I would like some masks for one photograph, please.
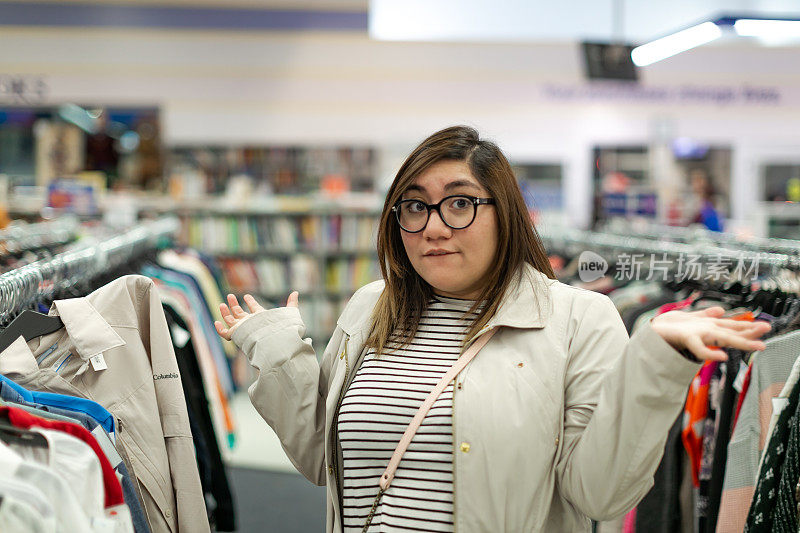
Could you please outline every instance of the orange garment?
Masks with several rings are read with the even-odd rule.
[[[699,488],[699,474],[702,455],[703,434],[709,405],[709,385],[711,378],[720,362],[714,361],[706,361],[696,375],[691,384],[684,409],[683,426],[681,436],[690,461],[693,484]]]
[[[709,402],[709,385],[711,378],[720,362],[714,361],[706,361],[693,380],[691,384],[684,409],[684,414],[682,434],[682,440],[690,460],[693,482],[695,487],[699,487],[699,474],[702,455],[704,426],[708,412]],[[725,318],[741,321],[754,321],[755,317],[752,312],[748,311]],[[713,346],[707,346],[716,349],[721,349]]]

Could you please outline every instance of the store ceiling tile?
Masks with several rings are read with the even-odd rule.
[[[747,14],[751,16],[800,17],[800,3],[796,0],[666,0],[631,1],[615,0],[571,0],[567,2],[555,2],[548,0],[370,0],[369,13],[369,31],[372,38],[383,40],[418,41],[504,42],[601,41],[619,40],[635,43],[645,42],[707,20],[716,19],[723,15]]]

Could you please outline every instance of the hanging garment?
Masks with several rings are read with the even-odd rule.
[[[39,433],[46,439],[48,447],[44,465],[56,472],[66,481],[81,508],[89,518],[103,517],[104,503],[105,496],[102,469],[99,459],[90,446],[76,437],[61,431],[42,428],[33,428],[32,431]],[[26,454],[26,450],[12,446],[20,455],[29,459],[34,458]]]
[[[699,477],[705,424],[708,413],[708,404],[709,386],[711,378],[719,365],[717,361],[706,361],[692,381],[687,398],[684,410],[684,417],[682,435],[682,439],[692,466],[692,478],[695,487],[699,487],[700,483]]]
[[[764,448],[766,448],[773,433],[774,428],[780,414],[782,405],[786,401],[783,399],[788,399],[794,386],[797,384],[800,379],[800,357],[799,355],[793,366],[790,374],[783,388],[776,398],[773,402],[773,406],[777,406],[779,408],[773,410],[767,432],[768,437]],[[761,460],[763,461],[764,454],[762,452]]]
[[[0,475],[0,494],[3,498],[3,502],[0,506],[0,531],[28,531],[24,529],[15,529],[20,522],[29,524],[33,522],[31,531],[35,531],[40,526],[46,533],[56,533],[58,526],[55,509],[40,489],[26,482],[12,478],[10,472],[5,472],[6,475]],[[28,509],[17,510],[14,505],[15,500],[29,504],[38,517],[31,517]],[[6,502],[10,503],[9,507],[5,507]],[[39,515],[42,521],[37,520]]]
[[[751,360],[751,364],[749,364],[742,382],[742,389],[739,394],[737,399],[737,403],[734,416],[732,430],[734,430],[739,417],[744,399],[746,396],[750,385],[752,373],[752,357]]]
[[[49,523],[41,513],[32,505],[26,501],[22,500],[10,495],[2,495],[0,498],[0,531],[11,533],[17,532],[32,533],[56,533],[55,518]],[[3,491],[0,487],[0,495]]]
[[[14,391],[22,401],[84,413],[98,422],[109,435],[113,436],[115,432],[115,427],[113,415],[99,404],[91,400],[66,394],[43,392],[29,390],[10,379],[0,374],[0,383]],[[0,354],[0,369],[4,367],[5,362]]]
[[[25,402],[16,389],[10,387],[7,382],[0,381],[0,399],[13,404],[39,417],[78,423],[93,434],[119,476],[123,491],[124,501],[129,508],[134,527],[135,533],[151,533],[139,497],[135,489],[134,484],[124,462],[116,457],[117,450],[108,438],[102,427],[95,419],[80,411],[71,411],[41,404]]]
[[[219,377],[226,395],[232,394],[234,387],[227,358],[224,352],[221,339],[214,328],[214,320],[207,307],[195,279],[189,275],[163,268],[158,268],[147,264],[142,270],[143,274],[181,291],[190,302],[192,310],[199,315],[199,324],[207,340],[216,365]]]
[[[800,387],[795,386],[780,414],[760,468],[752,502],[747,515],[744,531],[748,533],[773,533],[773,512],[776,508],[776,502],[778,495],[783,466],[786,459],[790,433],[797,424],[796,416],[800,398]],[[795,455],[798,450],[794,449]]]
[[[209,407],[209,395],[205,389],[198,358],[195,348],[195,338],[186,334],[180,336],[173,334],[174,347],[184,387],[187,402],[197,421],[196,425],[203,439],[204,447],[207,451],[207,475],[200,478],[208,479],[208,483],[203,483],[203,488],[207,501],[212,500],[216,503],[215,509],[209,513],[217,531],[236,531],[235,508],[220,448],[217,441]],[[186,332],[188,326],[176,309],[164,305],[165,312],[171,332],[178,328]],[[180,339],[186,341],[181,344]]]
[[[753,498],[759,467],[759,461],[769,435],[769,425],[773,410],[773,398],[778,397],[800,354],[800,331],[770,338],[766,342],[766,350],[755,352],[751,370],[751,382],[742,406],[736,426],[730,439],[717,526],[717,533],[741,533],[747,517],[747,511]]]
[[[194,277],[203,296],[205,302],[214,320],[224,321],[219,308],[219,303],[225,301],[220,291],[220,286],[213,277],[207,266],[197,257],[185,252],[180,254],[173,250],[166,250],[159,253],[158,258],[158,263],[167,268],[182,272]],[[222,343],[223,348],[228,356],[232,358],[236,356],[236,347],[231,343]]]
[[[653,487],[638,505],[637,510],[635,530],[638,533],[672,533],[681,531],[681,513],[679,489],[683,470],[683,460],[685,453],[681,439],[682,420],[680,416],[673,425],[669,432],[662,460],[654,476],[654,483]]]
[[[102,469],[105,498],[104,503],[105,508],[110,508],[124,503],[121,486],[106,456],[93,437],[83,428],[76,424],[45,420],[31,415],[23,410],[5,405],[0,407],[0,415],[6,415],[14,426],[26,429],[34,427],[52,429],[66,432],[80,439],[90,446],[97,456]]]
[[[143,276],[123,276],[84,297],[54,302],[51,312],[61,317],[66,329],[40,339],[34,349],[20,337],[0,355],[0,372],[27,388],[91,398],[110,410],[119,422],[117,441],[124,449],[129,462],[128,469],[137,480],[151,529],[155,531],[192,532],[210,531],[197,467],[182,386],[167,324],[153,281]],[[72,354],[58,371],[52,368],[53,361],[67,353]],[[59,348],[36,363],[38,358],[57,340]]]
[[[179,310],[187,326],[201,372],[214,424],[215,432],[218,444],[221,449],[233,447],[235,440],[233,417],[229,403],[219,379],[218,368],[211,353],[210,345],[189,302],[184,293],[171,286],[165,285],[159,280],[154,280],[159,290],[159,294],[163,304],[169,305],[173,309]],[[173,340],[180,336],[185,338],[187,334],[171,330]]]
[[[34,461],[25,459],[6,444],[0,441],[0,475],[14,478],[38,488],[53,506],[59,530],[65,533],[81,533],[94,531],[89,519],[81,508],[67,482],[52,470]]]
[[[735,383],[739,372],[745,372],[743,363],[744,353],[738,350],[727,348],[726,351],[728,358],[724,365],[725,373],[722,378],[719,402],[715,424],[715,432],[714,443],[711,453],[711,462],[709,480],[707,491],[708,504],[705,531],[712,533],[716,530],[725,474],[728,446],[731,439],[734,408],[737,398],[737,392]]]
[[[773,533],[798,533],[798,512],[800,512],[800,491],[798,481],[800,474],[800,402],[789,422],[790,428],[786,450],[780,475],[780,480],[771,519]]]

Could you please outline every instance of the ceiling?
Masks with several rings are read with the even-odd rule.
[[[233,11],[243,9],[284,10],[330,12],[343,11],[369,14],[369,33],[374,39],[406,41],[557,43],[572,43],[582,41],[622,41],[638,44],[663,36],[705,20],[716,19],[723,15],[751,14],[755,16],[770,16],[800,18],[800,1],[794,0],[573,0],[567,2],[553,2],[549,0],[50,0],[43,1],[27,0],[23,3],[33,9],[37,4],[125,6],[229,9]],[[16,0],[0,0],[0,4],[24,4]],[[731,40],[724,38],[713,45],[724,45]]]
[[[724,15],[774,16],[800,18],[800,3],[796,0],[649,0],[630,1],[616,0],[571,0],[567,2],[554,2],[546,0],[384,0],[371,0],[369,8],[370,34],[374,38],[390,40],[457,41],[570,42],[589,40],[604,41],[617,40],[640,43],[686,28],[700,22],[719,18]]]

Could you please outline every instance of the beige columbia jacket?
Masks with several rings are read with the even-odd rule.
[[[134,275],[120,277],[83,298],[57,300],[49,313],[61,316],[65,328],[27,343],[21,336],[0,354],[0,372],[25,388],[88,398],[97,402],[113,414],[117,423],[116,443],[132,476],[153,533],[201,533],[210,531],[196,460],[185,399],[170,334],[158,294],[152,280],[143,276]],[[96,369],[89,361],[100,353],[107,369]]]
[[[698,365],[684,358],[647,324],[629,340],[619,314],[608,297],[552,280],[528,265],[518,275],[497,312],[484,329],[501,328],[457,378],[453,410],[455,532],[589,532],[591,519],[606,520],[630,510],[649,490],[665,444],[667,433],[680,411]],[[341,532],[341,452],[334,427],[341,399],[362,360],[370,314],[384,285],[381,280],[362,287],[349,301],[319,364],[309,339],[302,339],[306,329],[296,308],[269,309],[254,315],[234,330],[233,339],[259,371],[258,379],[249,389],[251,401],[279,437],[291,461],[302,474],[317,485],[327,485],[327,532]]]

